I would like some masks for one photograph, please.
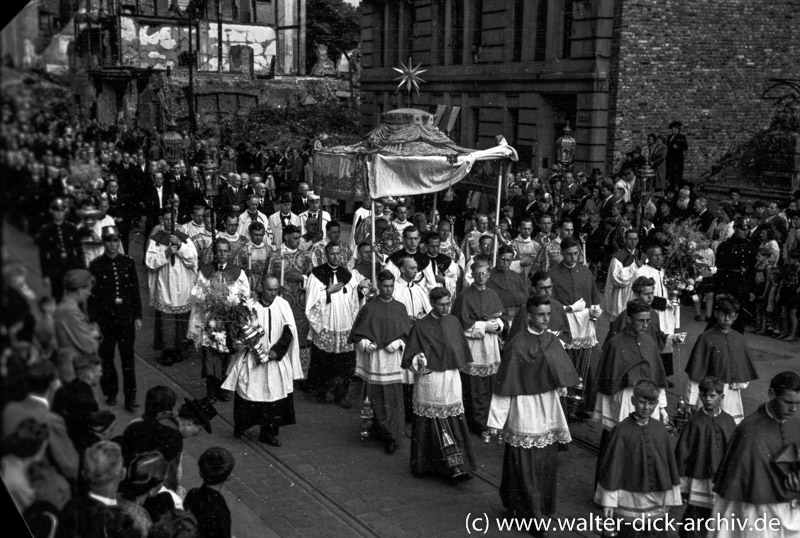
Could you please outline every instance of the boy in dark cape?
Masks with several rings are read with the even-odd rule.
[[[600,453],[598,461],[599,476],[594,502],[604,507],[605,517],[623,518],[628,522],[638,518],[659,518],[665,515],[669,506],[681,506],[678,468],[665,425],[651,417],[658,401],[660,389],[651,379],[640,379],[633,388],[632,403],[635,411],[611,430],[606,448]]]
[[[395,279],[391,271],[384,270],[377,273],[379,295],[361,308],[355,320],[348,340],[356,346],[356,375],[363,379],[367,386],[367,394],[374,415],[373,419],[372,434],[378,441],[382,442],[387,453],[393,453],[404,437],[405,421],[401,364],[402,360],[403,344],[408,337],[412,323],[403,304],[393,299]]]
[[[466,360],[467,364],[461,368],[461,381],[463,386],[467,420],[471,430],[478,434],[483,434],[486,430],[492,391],[493,377],[499,367],[501,357],[499,333],[505,325],[501,319],[504,311],[503,305],[498,294],[487,286],[490,275],[489,259],[480,255],[474,257],[471,271],[474,281],[472,285],[465,287],[457,297],[453,309],[453,314],[460,322],[470,350]]]
[[[687,403],[699,407],[697,386],[705,376],[714,376],[723,381],[726,385],[721,408],[733,417],[737,425],[744,417],[744,412],[741,395],[741,390],[747,387],[749,382],[758,378],[750,350],[744,335],[731,328],[738,317],[739,304],[729,295],[717,296],[714,309],[716,323],[698,337],[685,369],[690,381],[687,385]]]
[[[720,408],[725,383],[717,378],[708,376],[700,384],[699,391],[703,407],[691,415],[680,436],[675,451],[681,483],[681,493],[688,502],[683,518],[683,525],[678,533],[682,538],[704,538],[704,520],[711,517],[715,494],[712,490],[713,484],[712,480],[733,434],[736,425],[731,416]]]
[[[715,536],[722,538],[744,537],[748,538],[797,536],[800,531],[800,510],[796,507],[800,496],[800,473],[797,460],[779,465],[775,460],[777,455],[791,446],[800,447],[800,419],[797,415],[797,410],[800,405],[800,377],[796,372],[788,371],[777,374],[771,381],[769,391],[770,401],[760,406],[757,411],[747,416],[736,428],[714,479],[714,491],[717,495],[712,512],[726,519],[735,518],[741,521],[753,521],[757,516],[767,521],[777,518],[780,522],[779,530],[770,532],[765,529],[754,532],[741,531],[717,532]]]
[[[516,517],[537,517],[548,516],[555,512],[558,459],[558,444],[571,442],[571,438],[566,418],[559,399],[566,387],[573,386],[579,382],[579,376],[557,336],[547,331],[551,307],[549,299],[538,294],[528,301],[526,311],[530,314],[524,329],[505,345],[501,365],[496,377],[489,420],[490,431],[496,434],[502,433],[505,440],[505,449],[500,494],[504,507]]]
[[[471,472],[475,467],[467,425],[464,415],[459,368],[463,367],[471,354],[461,325],[458,320],[447,312],[450,306],[450,294],[445,288],[437,287],[432,290],[429,296],[433,310],[414,324],[409,336],[401,365],[414,373],[414,387],[411,453],[411,469],[414,474],[436,472],[452,479],[471,479]]]

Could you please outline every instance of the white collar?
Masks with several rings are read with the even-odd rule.
[[[117,506],[117,500],[105,497],[97,494],[93,492],[89,492],[88,496],[107,506]]]
[[[517,242],[527,243],[532,242],[533,242],[533,238],[531,237],[530,237],[526,239],[522,238],[519,234],[515,240]]]
[[[31,393],[29,393],[30,398],[36,401],[38,401],[42,403],[49,409],[50,407],[50,403],[47,399],[47,398]]]
[[[537,336],[544,334],[545,331],[538,332],[533,329],[530,328],[530,326],[527,327],[528,332],[534,335],[538,335]]]

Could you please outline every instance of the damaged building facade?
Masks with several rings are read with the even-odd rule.
[[[77,113],[105,124],[118,123],[150,129],[161,129],[166,115],[180,123],[186,121],[189,108],[185,103],[170,111],[160,90],[167,86],[183,89],[184,101],[193,95],[196,114],[200,117],[212,118],[231,113],[244,113],[258,102],[256,97],[240,88],[274,77],[303,75],[305,63],[305,0],[136,0],[74,0],[75,43],[71,66],[74,103]],[[189,77],[198,85],[199,92],[189,91]]]

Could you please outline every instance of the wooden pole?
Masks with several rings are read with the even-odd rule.
[[[371,266],[372,278],[373,284],[377,290],[376,256],[375,247],[378,243],[375,237],[376,230],[376,226],[375,224],[376,220],[375,213],[376,212],[375,201],[373,197],[371,197],[371,236],[373,245],[371,249],[372,253],[372,268]]]
[[[499,227],[501,208],[501,203],[504,174],[505,162],[500,160],[500,170],[498,176],[498,187],[496,205],[495,224],[495,228]],[[496,266],[498,246],[500,237],[496,236],[494,241],[493,262],[493,267]]]
[[[434,193],[433,198],[433,205],[431,219],[431,224],[430,229],[434,231],[436,231],[437,227],[436,226],[437,224],[436,219],[437,203],[438,193]]]

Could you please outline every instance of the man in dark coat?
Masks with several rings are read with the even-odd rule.
[[[39,249],[41,272],[46,284],[49,284],[53,297],[59,302],[63,294],[63,277],[71,269],[85,268],[81,243],[76,226],[66,221],[67,205],[63,199],[57,198],[50,205],[50,212],[52,216],[52,221],[44,225],[35,237],[35,242]]]
[[[90,270],[96,281],[93,293],[88,302],[88,310],[91,319],[98,323],[103,337],[98,353],[103,362],[103,375],[101,379],[101,387],[106,398],[106,403],[111,406],[116,405],[117,395],[119,388],[116,367],[114,363],[115,348],[119,347],[122,371],[125,408],[130,411],[136,409],[136,386],[134,348],[135,334],[142,326],[142,307],[137,272],[132,258],[119,253],[120,240],[118,230],[112,226],[105,226],[101,233],[105,253],[90,264]]]
[[[714,279],[715,287],[715,293],[731,293],[739,303],[743,307],[749,303],[750,284],[755,280],[752,274],[754,267],[755,252],[758,248],[747,238],[748,232],[747,219],[743,217],[736,219],[734,227],[734,236],[722,242],[717,249],[716,262],[718,272]],[[733,329],[743,334],[746,323],[746,316],[740,314],[733,325]]]
[[[681,133],[682,123],[678,121],[674,121],[669,126],[672,132],[667,138],[666,143],[667,147],[666,162],[666,174],[667,186],[676,189],[683,178],[684,162],[684,155],[688,148],[687,138]]]

